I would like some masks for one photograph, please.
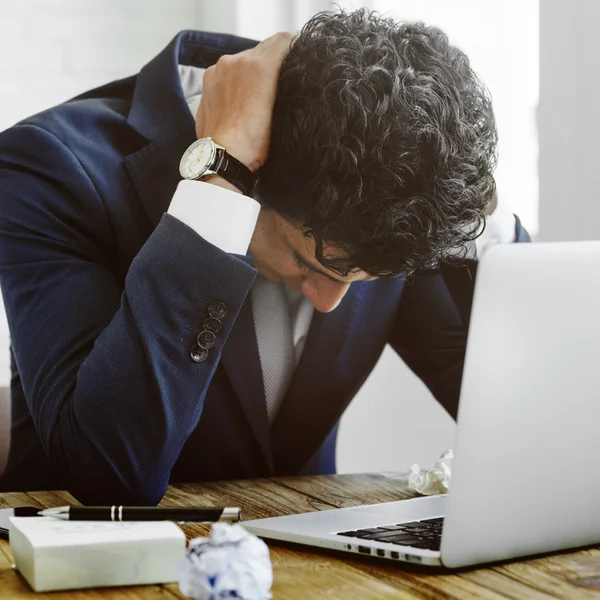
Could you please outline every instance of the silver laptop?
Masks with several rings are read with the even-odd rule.
[[[488,250],[479,266],[461,393],[453,473],[449,494],[244,522],[245,528],[262,537],[420,564],[453,568],[600,543],[600,302],[600,242],[501,245]]]

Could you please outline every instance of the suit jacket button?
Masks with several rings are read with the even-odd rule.
[[[197,342],[198,346],[202,349],[208,350],[214,346],[216,338],[214,334],[209,331],[203,331],[197,335]]]
[[[217,301],[210,304],[208,308],[208,313],[209,311],[210,316],[220,320],[227,314],[227,308],[225,304]]]
[[[221,326],[221,321],[214,317],[207,317],[203,323],[203,327],[205,330],[215,334],[220,330]]]
[[[208,349],[203,349],[196,345],[194,345],[190,350],[190,356],[195,362],[199,363],[205,361],[208,357],[209,353]]]

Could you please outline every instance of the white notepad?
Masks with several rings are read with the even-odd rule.
[[[65,521],[47,517],[11,517],[10,543],[16,567],[36,592],[71,589],[175,582],[178,578],[178,563],[185,553],[185,534],[175,523],[165,521],[153,522],[129,522]]]

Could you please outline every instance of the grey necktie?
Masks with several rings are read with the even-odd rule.
[[[259,354],[263,378],[269,423],[273,422],[288,389],[295,367],[295,355],[290,315],[284,283],[272,283],[263,278],[258,276],[251,290],[251,300]]]

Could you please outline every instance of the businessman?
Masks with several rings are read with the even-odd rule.
[[[452,415],[456,413],[475,270],[472,247],[493,207],[496,131],[490,98],[465,57],[439,30],[419,24],[398,24],[365,11],[317,14],[296,38],[281,33],[261,43],[226,35],[184,31],[136,76],[106,85],[20,123],[0,135],[0,277],[11,333],[12,438],[8,465],[0,480],[0,491],[65,488],[86,503],[154,504],[160,500],[169,482],[332,472],[338,419],[377,362],[389,342]],[[496,208],[489,230],[500,241],[528,240],[516,217]]]

